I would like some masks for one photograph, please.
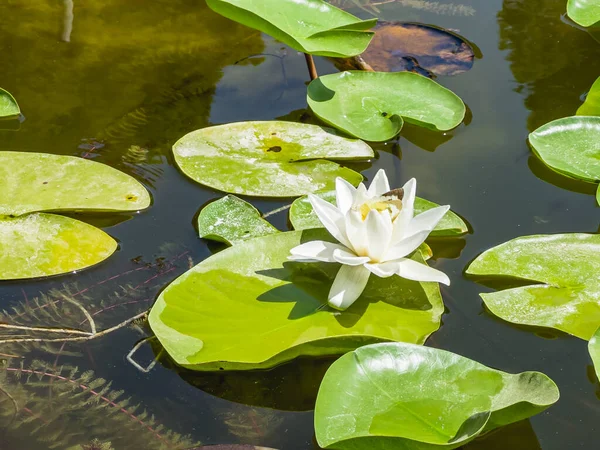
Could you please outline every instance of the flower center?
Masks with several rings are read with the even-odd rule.
[[[402,200],[397,197],[399,196],[391,195],[384,195],[384,196],[373,198],[364,203],[352,208],[360,212],[363,222],[367,217],[371,210],[380,212],[389,211],[392,221],[398,216],[402,207]]]

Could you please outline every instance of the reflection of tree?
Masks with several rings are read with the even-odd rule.
[[[0,149],[33,149],[74,154],[83,138],[102,140],[104,147],[100,152],[115,164],[132,144],[149,149],[148,162],[161,161],[156,152],[157,147],[169,148],[172,142],[195,127],[206,126],[215,86],[221,77],[223,67],[249,55],[262,52],[263,44],[259,33],[225,19],[209,10],[205,3],[187,0],[155,1],[91,0],[73,5],[78,24],[69,34],[70,44],[62,42],[70,25],[65,30],[65,7],[68,3],[33,0],[25,7],[20,0],[3,0],[0,4],[0,17],[10,17],[11,21],[0,21],[0,40],[3,44],[0,83],[16,96],[27,119],[19,132],[0,132]]]
[[[587,33],[567,24],[561,17],[565,11],[565,0],[504,0],[503,7],[498,16],[500,31],[500,49],[509,51],[507,58],[514,76],[526,96],[525,105],[531,112],[527,126],[532,130],[556,118],[573,115],[581,102],[580,98],[590,87],[600,72],[600,45]]]

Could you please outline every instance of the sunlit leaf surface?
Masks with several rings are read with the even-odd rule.
[[[225,192],[256,196],[279,197],[291,197],[334,188],[335,178],[339,176],[356,185],[363,179],[361,175],[324,158],[336,160],[364,160],[374,156],[373,150],[362,141],[340,137],[330,130],[315,125],[278,121],[263,122],[241,122],[205,128],[187,134],[174,145],[173,151],[177,164],[186,175],[197,182]]]
[[[8,118],[16,116],[20,114],[20,109],[16,101],[12,95],[7,91],[1,88],[0,89],[0,119],[4,118]]]
[[[287,261],[291,249],[302,242],[317,239],[332,239],[322,229],[274,234],[241,242],[207,259],[177,279],[161,293],[150,314],[151,327],[163,346],[179,365],[196,370],[241,369],[268,368],[301,355],[319,356],[340,354],[366,343],[391,340],[422,344],[429,334],[438,329],[443,305],[437,283],[418,283],[395,276],[388,278],[371,277],[363,295],[343,313],[326,307],[328,292],[340,265],[321,263],[300,263]],[[413,258],[422,261],[417,252]]]
[[[523,286],[480,295],[491,312],[503,319],[518,324],[554,328],[588,340],[600,325],[600,235],[574,233],[566,234],[529,236],[517,238],[486,251],[475,259],[467,269],[468,274],[489,278],[503,277],[514,278],[530,281],[531,285]]]
[[[600,21],[600,0],[568,0],[567,8],[567,12],[570,18],[578,24],[585,27],[588,27]]]
[[[367,449],[388,450],[428,450],[457,448],[486,431],[527,418],[542,411],[557,401],[559,397],[558,389],[551,379],[539,372],[526,372],[514,375],[492,369],[464,357],[442,350],[402,343],[383,343],[362,347],[341,357],[329,368],[320,387],[315,410],[315,427],[317,440],[323,448],[351,450]]]
[[[600,76],[594,83],[591,88],[587,95],[584,103],[577,111],[577,115],[586,116],[600,116]]]

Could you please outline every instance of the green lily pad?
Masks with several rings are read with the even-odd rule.
[[[590,339],[600,324],[600,277],[600,235],[574,233],[572,234],[542,235],[529,236],[517,238],[486,251],[475,259],[467,269],[467,274],[489,277],[509,277],[530,281],[532,285],[518,287],[497,292],[480,294],[486,305],[492,313],[505,320],[519,324],[555,328],[586,340]]]
[[[600,182],[600,117],[592,116],[573,116],[555,120],[537,129],[529,135],[529,140],[535,154],[551,169],[564,175],[577,179],[589,182]]]
[[[295,230],[302,230],[314,228],[322,228],[322,224],[314,212],[311,204],[306,195],[295,200],[292,204],[289,215],[290,220]],[[452,211],[448,211],[430,235],[433,237],[447,237],[460,236],[468,233],[468,226],[461,218]],[[414,206],[416,215],[420,214],[425,211],[440,206],[427,200],[416,197]],[[317,195],[332,204],[336,204],[336,198],[335,191],[328,191]]]
[[[567,9],[567,13],[572,20],[578,24],[585,27],[591,26],[600,21],[600,1],[596,0],[568,0]]]
[[[275,197],[292,197],[314,192],[333,189],[335,185],[335,178],[340,176],[356,186],[363,177],[358,173],[321,158],[340,160],[362,160],[374,157],[373,150],[362,141],[340,137],[330,130],[314,125],[280,121],[257,122],[241,122],[205,128],[187,134],[176,143],[173,148],[176,163],[185,175],[197,182],[225,192],[245,195]]]
[[[117,243],[103,231],[85,223],[63,216],[42,213],[25,215],[20,217],[0,219],[0,280],[10,280],[42,277],[72,272],[92,266],[108,258],[117,249]]]
[[[581,105],[577,111],[577,115],[584,116],[600,116],[600,76],[594,83],[591,88],[586,97],[585,102]]]
[[[598,328],[590,340],[588,344],[588,350],[592,359],[597,377],[600,379],[600,328]]]
[[[374,33],[367,31],[377,23],[376,19],[362,20],[321,0],[263,0],[259,1],[249,0],[207,0],[208,6],[216,12],[228,18],[267,34],[300,52],[331,57],[346,57],[360,54],[366,49]]]
[[[150,197],[148,191],[134,178],[106,165],[80,158],[50,154],[0,151],[0,216],[20,215],[32,212],[85,210],[92,211],[134,211],[146,208],[150,205]]]
[[[486,431],[538,414],[559,400],[559,392],[554,382],[544,374],[537,372],[510,374],[489,368],[472,360],[446,351],[403,343],[383,343],[362,347],[341,357],[328,370],[319,389],[315,411],[315,430],[318,443],[323,448],[351,450],[365,449],[390,450],[428,450],[457,448]]]
[[[431,333],[438,329],[444,308],[437,283],[419,283],[395,276],[383,279],[372,275],[362,296],[347,311],[341,312],[326,307],[327,295],[340,265],[323,263],[301,263],[287,261],[291,249],[303,242],[318,239],[333,239],[323,230],[308,230],[274,234],[241,242],[207,259],[177,279],[161,293],[149,316],[150,325],[163,346],[178,365],[195,370],[230,370],[268,368],[302,355],[314,356],[337,355],[369,343],[392,340],[422,344]],[[414,258],[421,261],[420,254],[416,252]]]
[[[312,81],[308,88],[307,101],[313,112],[323,121],[355,137],[369,141],[384,141],[395,137],[400,131],[403,125],[403,120],[432,129],[445,131],[457,127],[464,118],[466,107],[458,96],[429,78],[410,72],[399,72],[395,73],[381,72],[347,71],[339,73],[322,76]]]
[[[232,195],[228,195],[202,208],[198,218],[198,231],[201,238],[211,239],[231,245],[237,242],[251,238],[280,232],[267,221],[261,217],[260,212],[252,205]]]
[[[20,115],[20,109],[16,101],[12,95],[7,91],[1,88],[0,89],[0,119],[9,118]]]

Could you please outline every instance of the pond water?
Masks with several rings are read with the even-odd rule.
[[[63,0],[5,0],[0,3],[0,85],[17,97],[26,120],[0,129],[0,150],[31,151],[80,156],[111,165],[141,180],[153,194],[153,206],[146,211],[134,215],[76,216],[102,228],[120,242],[119,251],[105,263],[80,273],[26,283],[0,282],[0,310],[14,307],[34,324],[46,323],[39,311],[50,311],[55,325],[78,312],[63,297],[76,298],[95,312],[102,327],[109,327],[149,307],[159,291],[179,274],[223,247],[198,239],[193,222],[201,206],[223,194],[192,183],[175,168],[170,146],[187,132],[213,124],[247,120],[312,120],[305,97],[308,76],[303,56],[266,36],[217,16],[198,0]],[[447,310],[441,328],[426,345],[449,350],[506,372],[543,371],[559,385],[562,400],[545,412],[466,446],[466,450],[487,449],[559,450],[597,448],[600,437],[600,385],[593,372],[585,341],[561,333],[511,325],[487,313],[477,293],[491,290],[464,277],[465,266],[484,250],[518,236],[564,232],[598,232],[600,212],[594,201],[594,188],[553,174],[532,155],[526,141],[528,132],[551,120],[574,114],[583,96],[600,73],[600,44],[563,18],[566,0],[486,0],[429,1],[399,0],[378,5],[380,19],[424,22],[455,30],[482,50],[471,71],[437,80],[458,94],[470,108],[467,122],[444,135],[408,126],[396,141],[373,145],[378,157],[369,164],[353,165],[369,178],[384,167],[394,186],[416,176],[421,196],[439,204],[448,204],[469,223],[473,231],[463,239],[437,244],[435,266],[450,275],[452,286],[442,291]],[[97,438],[119,450],[160,448],[169,438],[167,429],[203,444],[245,443],[287,450],[315,449],[312,408],[319,382],[330,361],[297,360],[268,372],[199,374],[177,370],[165,357],[148,373],[142,373],[126,360],[127,352],[150,332],[141,323],[88,343],[0,348],[0,357],[27,369],[17,381],[0,377],[0,386],[25,406],[9,428],[11,402],[2,399],[0,447],[13,450],[62,449]],[[134,414],[111,406],[98,396],[57,389],[48,377],[29,377],[34,359],[40,372],[58,373],[60,365],[76,366],[110,382],[140,407]],[[134,357],[141,365],[149,365],[158,349],[146,345]],[[252,201],[263,213],[285,205],[286,201]],[[315,58],[320,75],[337,71],[328,59]],[[286,212],[269,217],[279,229],[288,230]],[[352,1],[337,2],[365,19],[370,12],[352,7]],[[57,307],[35,305],[36,297]],[[149,423],[150,413],[165,430]]]

